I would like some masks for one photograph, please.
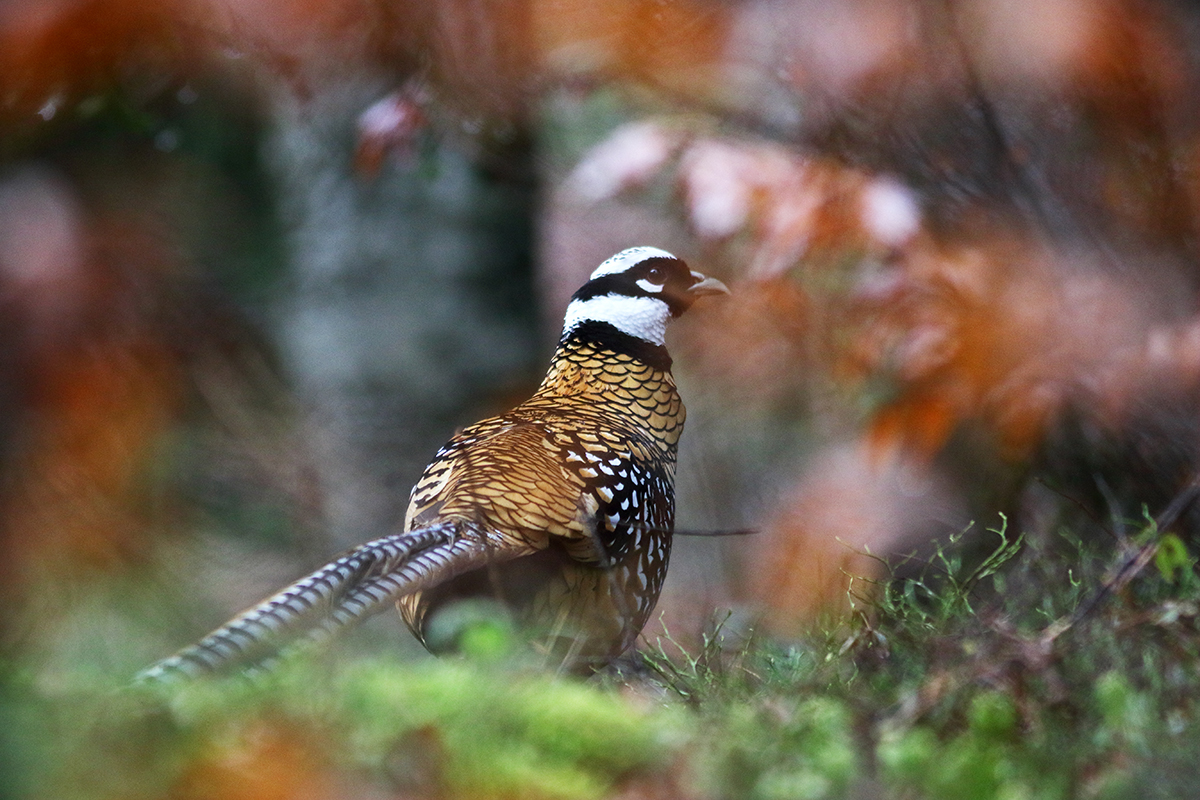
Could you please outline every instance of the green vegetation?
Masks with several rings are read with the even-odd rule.
[[[909,798],[1129,798],[1194,796],[1200,784],[1193,767],[1200,743],[1195,698],[1200,681],[1200,578],[1189,546],[1150,525],[1119,547],[1086,545],[1067,533],[1054,542],[1033,542],[994,529],[991,552],[969,561],[965,541],[951,541],[920,566],[912,559],[858,605],[855,622],[792,644],[740,639],[719,628],[691,652],[668,640],[649,650],[638,665],[588,682],[548,675],[513,654],[507,629],[485,622],[462,659],[408,661],[342,652],[320,659],[293,659],[272,675],[201,682],[181,689],[88,688],[87,667],[76,664],[69,679],[54,681],[10,671],[0,706],[7,727],[23,732],[3,756],[13,796],[72,798],[399,796],[497,798],[669,797],[775,799],[862,797]],[[93,686],[115,684],[94,664]]]

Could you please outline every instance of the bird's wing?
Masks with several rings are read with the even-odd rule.
[[[545,422],[506,415],[469,427],[439,451],[415,487],[406,518],[406,527],[417,528],[447,520],[463,520],[504,532],[535,550],[545,548],[552,537],[581,538],[589,535],[590,511],[581,501],[584,485],[579,476],[565,467],[561,445],[549,431]]]

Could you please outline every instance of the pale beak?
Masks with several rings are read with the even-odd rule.
[[[704,276],[703,274],[693,271],[691,271],[692,276],[698,281],[687,289],[687,293],[693,296],[700,296],[722,294],[728,294],[731,292],[726,285],[716,278]]]

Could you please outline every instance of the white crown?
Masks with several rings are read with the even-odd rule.
[[[652,258],[662,258],[677,259],[674,255],[658,248],[646,246],[639,246],[623,250],[605,261],[591,274],[590,279],[595,279],[603,276],[622,272],[645,260]]]

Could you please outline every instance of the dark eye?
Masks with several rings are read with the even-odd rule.
[[[653,284],[658,285],[664,284],[667,278],[666,270],[660,267],[655,266],[650,268],[646,274],[646,279]]]

